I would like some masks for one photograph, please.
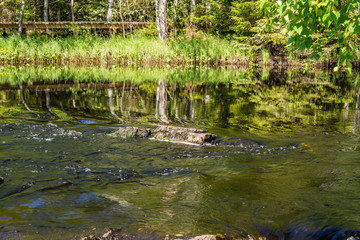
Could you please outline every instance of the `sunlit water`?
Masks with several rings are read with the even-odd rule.
[[[181,81],[162,79],[137,83],[131,80],[95,83],[90,78],[85,84],[61,80],[49,83],[36,79],[18,84],[3,83],[0,93],[0,176],[5,180],[0,186],[0,239],[10,237],[33,239],[78,239],[82,236],[96,233],[108,228],[144,227],[170,234],[181,234],[191,236],[207,233],[236,233],[259,237],[265,229],[280,233],[288,228],[320,229],[339,226],[345,229],[358,229],[360,220],[360,170],[358,116],[355,110],[357,90],[334,84],[281,84],[275,87],[260,81],[225,82]],[[264,143],[265,147],[248,149],[226,146],[194,146],[143,139],[121,139],[107,135],[123,125],[155,127],[156,123],[203,128],[225,139],[234,137],[251,139]]]

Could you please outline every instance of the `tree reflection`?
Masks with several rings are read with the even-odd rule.
[[[118,119],[119,121],[124,122],[115,112],[114,109],[113,94],[113,89],[109,88],[107,89],[108,97],[108,102],[111,115]]]
[[[34,114],[39,118],[40,118],[40,115],[37,113],[31,110],[28,106],[25,101],[24,92],[23,86],[21,82],[19,82],[20,94],[21,101],[25,108],[30,112]]]
[[[355,134],[357,130],[359,124],[360,114],[360,89],[359,87],[358,96],[357,94],[356,108],[354,116],[354,124],[353,133]]]
[[[168,89],[167,84],[163,81],[165,80],[159,80],[156,93],[156,118],[161,122],[165,123],[169,123],[167,115],[167,104],[168,98],[167,93],[168,95]]]
[[[43,107],[44,105],[47,112],[47,114],[50,118],[54,117],[55,121],[56,120],[60,118],[56,113],[54,113],[50,105],[50,89],[47,89],[43,90],[43,98],[45,95],[45,105],[44,102],[44,98],[43,101]]]

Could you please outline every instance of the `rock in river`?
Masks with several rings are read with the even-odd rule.
[[[231,138],[227,140],[219,139],[216,135],[197,128],[175,127],[176,126],[161,125],[155,129],[135,127],[128,126],[124,127],[121,127],[116,131],[110,134],[111,136],[125,138],[148,138],[157,140],[190,144],[199,145],[205,144],[219,146],[231,146],[245,148],[253,148],[264,147],[264,144],[260,142],[254,140],[241,138]]]
[[[151,134],[151,129],[147,128],[143,128],[133,127],[128,126],[126,127],[121,127],[116,131],[110,134],[112,136],[124,138],[145,138],[150,136]]]
[[[216,136],[212,134],[200,129],[190,128],[179,127],[167,126],[159,126],[159,127],[155,129],[154,139],[161,140],[177,142],[189,143],[194,144],[199,144],[201,145],[205,143],[211,143],[216,137]]]

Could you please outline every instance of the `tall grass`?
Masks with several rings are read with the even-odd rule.
[[[261,52],[262,56],[263,66],[269,66],[270,62],[270,51],[267,49],[262,49]]]
[[[36,35],[19,38],[15,35],[11,35],[7,38],[0,38],[0,58],[10,59],[25,58],[55,58],[60,56],[70,58],[75,58],[80,56],[84,58],[93,57],[104,58],[110,53],[114,59],[122,57],[126,57],[132,60],[164,59],[166,61],[182,60],[188,62],[195,60],[202,61],[207,61],[212,59],[221,60],[240,58],[245,58],[245,50],[238,48],[234,42],[223,40],[217,38],[205,39],[171,39],[164,41],[159,40],[153,37],[137,36],[133,38],[118,36],[114,36],[106,38],[93,35],[83,36],[71,36],[64,38],[54,38],[47,36],[40,36]]]

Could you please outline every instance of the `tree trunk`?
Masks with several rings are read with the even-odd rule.
[[[177,22],[177,10],[178,0],[174,0],[174,10],[173,25],[173,35],[175,38],[177,30],[176,24]]]
[[[130,13],[129,15],[130,29],[131,37],[133,38],[132,30],[132,26],[131,21],[132,23],[132,17]],[[127,0],[127,6],[128,12],[130,12],[129,1]]]
[[[34,0],[34,4],[33,15],[33,21],[36,22],[36,12],[37,0]]]
[[[18,37],[21,37],[23,26],[23,16],[25,5],[25,0],[22,0],[22,2],[20,12],[18,27]]]
[[[107,22],[111,22],[112,20],[112,10],[113,0],[108,0],[108,4],[107,15],[106,20]]]
[[[167,38],[167,0],[155,0],[156,12],[156,21],[158,33],[159,38],[162,40]]]
[[[190,0],[190,12],[191,18],[194,13],[196,3],[195,0]]]
[[[73,23],[75,21],[74,16],[74,0],[71,0],[71,17]]]
[[[119,6],[120,16],[122,24],[123,35],[125,38],[125,32],[124,21],[122,13],[122,0],[119,0]]]
[[[49,10],[48,4],[48,0],[44,0],[43,11],[43,20],[44,22],[48,22],[49,20],[48,12]]]
[[[208,14],[211,9],[210,1],[206,1],[205,5],[206,9],[206,27],[208,33],[209,31],[209,19]]]
[[[190,20],[191,24],[193,24],[193,20],[195,13],[195,7],[196,3],[195,0],[190,0]]]
[[[58,2],[57,7],[57,21],[60,22],[61,20],[61,11],[60,2]]]

